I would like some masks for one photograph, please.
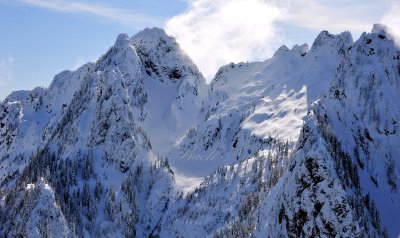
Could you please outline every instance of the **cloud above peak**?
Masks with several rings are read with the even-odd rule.
[[[230,62],[234,62],[250,60],[264,59],[272,53],[270,45],[279,42],[277,29],[274,25],[282,16],[280,9],[274,3],[261,0],[194,0],[189,2],[189,6],[188,10],[170,19],[166,24],[166,32],[171,35],[175,36],[181,46],[199,66],[206,78],[211,79],[214,75],[219,67]]]
[[[400,38],[400,2],[396,1],[392,1],[391,4],[390,10],[387,12],[381,20],[381,22],[387,26],[396,34],[398,43],[399,45],[400,43],[398,39]]]

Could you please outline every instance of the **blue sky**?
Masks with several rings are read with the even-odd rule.
[[[197,64],[205,76],[210,80],[220,65],[232,62],[268,59],[280,45],[285,44],[290,47],[297,43],[311,43],[321,30],[326,29],[334,33],[350,30],[355,41],[363,31],[370,31],[374,22],[381,22],[398,31],[400,6],[399,1],[389,0],[384,1],[366,0],[362,1],[296,0],[187,0],[134,0],[95,1],[61,0],[0,0],[0,99],[5,97],[12,91],[20,89],[31,89],[37,86],[48,87],[54,75],[64,70],[72,70],[86,62],[95,60],[105,52],[114,42],[119,33],[124,32],[132,35],[145,27],[155,26],[165,28],[168,33],[174,35],[182,47]]]

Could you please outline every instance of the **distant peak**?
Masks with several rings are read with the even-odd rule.
[[[318,35],[313,44],[311,48],[311,52],[318,49],[325,45],[335,46],[333,45],[335,45],[339,47],[350,45],[353,43],[353,39],[351,33],[347,31],[341,33],[337,35],[332,34],[325,30]]]
[[[276,56],[282,55],[289,51],[289,49],[286,45],[282,45],[274,54],[274,58]]]
[[[304,43],[306,44],[299,45],[297,44],[293,46],[291,50],[285,45],[283,45],[275,52],[274,57],[276,56],[285,55],[289,52],[293,52],[297,53],[302,56],[303,56],[308,53],[309,49],[308,44]]]
[[[331,39],[335,38],[334,37],[334,35],[330,33],[326,30],[324,30],[319,33],[312,46],[312,49],[317,48],[322,45],[324,44]]]
[[[305,44],[299,45],[297,44],[293,46],[292,51],[294,51],[298,53],[303,56],[308,53],[309,49],[309,47],[307,43],[303,43]]]

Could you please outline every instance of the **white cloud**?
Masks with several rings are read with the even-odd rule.
[[[234,62],[258,59],[264,59],[271,54],[271,49],[270,45],[278,42],[276,28],[273,24],[281,18],[282,14],[277,6],[262,0],[193,0],[189,2],[189,9],[185,12],[170,19],[166,24],[166,29],[167,33],[175,36],[181,46],[201,69],[206,78],[210,79],[216,72],[219,67],[230,62]]]
[[[87,14],[99,17],[103,19],[109,20],[121,23],[138,27],[142,27],[156,25],[160,25],[163,19],[158,19],[157,17],[139,13],[128,10],[113,7],[109,6],[103,6],[96,4],[83,3],[76,1],[54,0],[17,0],[24,4],[56,11],[74,13]]]
[[[7,57],[0,58],[0,87],[7,85],[11,80],[12,78],[12,71],[14,59],[12,56],[5,56]]]
[[[339,33],[347,30],[359,35],[364,31],[368,31],[372,28],[373,18],[376,14],[377,7],[380,3],[369,1],[365,1],[362,3],[356,1],[354,2],[339,0],[330,3],[330,2],[318,0],[284,0],[279,4],[284,10],[285,13],[284,22],[296,26],[320,31],[323,30],[327,30]]]
[[[384,16],[381,20],[381,22],[387,26],[396,34],[399,39],[400,37],[400,2],[394,1],[392,1],[390,8],[390,9]]]

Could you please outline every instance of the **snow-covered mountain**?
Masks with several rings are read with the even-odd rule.
[[[33,197],[27,202],[21,199],[29,186],[35,194],[51,194],[59,210],[57,214],[63,214],[68,225],[63,228],[66,234],[101,236],[115,234],[119,236],[137,234],[148,234],[154,227],[168,201],[173,179],[168,164],[159,158],[166,148],[170,147],[192,127],[200,117],[200,106],[207,92],[207,86],[204,79],[195,65],[180,49],[175,40],[158,29],[147,29],[130,38],[125,34],[119,35],[114,46],[109,49],[96,63],[90,63],[73,72],[66,71],[56,76],[50,87],[46,89],[38,88],[31,91],[14,92],[1,103],[1,163],[0,172],[2,191],[2,220],[1,234],[35,236],[23,220],[36,209],[41,209],[41,196]],[[39,229],[40,234],[54,234],[51,228],[44,231]],[[42,225],[48,227],[52,226],[50,222]],[[46,186],[52,188],[45,191]],[[23,206],[22,210],[16,204]],[[150,210],[158,211],[153,214]]]
[[[352,36],[347,32],[334,36],[323,30],[319,35],[309,51],[307,44],[301,46],[295,45],[291,51],[286,46],[282,46],[272,58],[263,62],[231,64],[220,68],[215,77],[211,82],[209,96],[206,100],[202,109],[204,116],[202,121],[186,135],[182,142],[171,151],[169,156],[172,166],[182,173],[199,176],[206,176],[223,164],[228,164],[248,158],[267,146],[272,138],[286,142],[293,146],[298,137],[310,104],[325,92],[328,88],[330,80],[334,77],[337,68],[344,55],[352,43]],[[325,62],[322,68],[320,62]]]
[[[222,67],[208,86],[201,73],[172,37],[168,36],[160,29],[146,29],[130,38],[125,34],[119,35],[115,44],[97,62],[84,65],[74,72],[66,71],[56,76],[48,88],[14,92],[0,103],[0,236],[55,237],[333,237],[397,237],[400,233],[400,134],[398,127],[400,116],[400,49],[395,36],[384,26],[375,24],[371,33],[365,33],[354,43],[350,32],[334,35],[322,30],[309,50],[307,44],[279,48],[273,57],[263,62],[230,64]]]

